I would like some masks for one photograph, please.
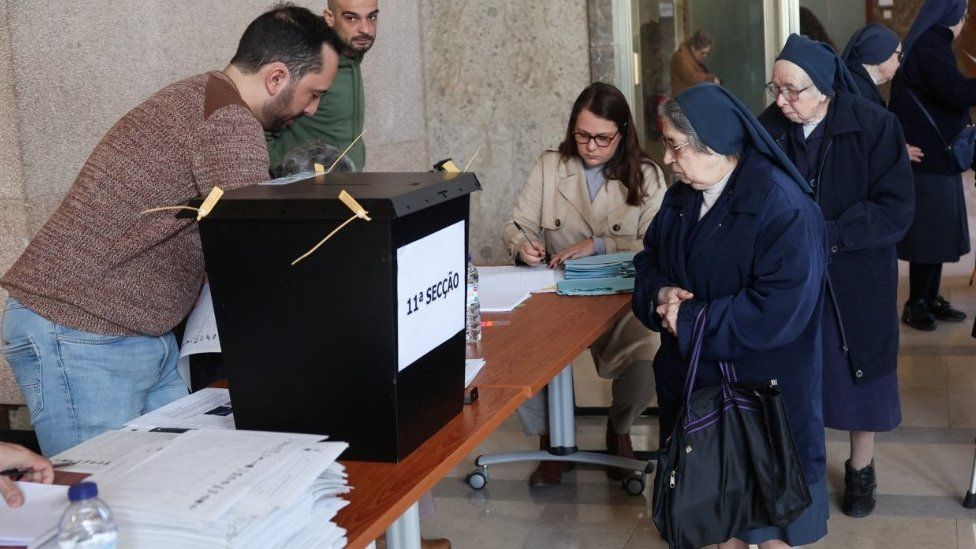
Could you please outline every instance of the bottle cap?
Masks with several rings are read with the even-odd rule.
[[[98,493],[97,483],[91,482],[81,482],[70,487],[68,491],[69,500],[73,502],[80,501],[97,497]]]

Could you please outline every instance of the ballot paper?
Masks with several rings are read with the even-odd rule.
[[[146,457],[166,446],[179,433],[169,432],[155,432],[127,429],[114,431],[108,431],[60,453],[52,458],[52,462],[74,462],[70,465],[58,468],[59,471],[86,473],[96,473],[111,466],[123,458],[137,452]]]
[[[484,301],[481,297],[486,293],[501,291],[520,291],[526,293],[542,293],[555,291],[555,284],[563,278],[563,272],[558,269],[551,269],[546,266],[529,267],[521,266],[476,266],[479,277],[479,297]]]
[[[155,429],[198,429],[202,428],[231,429],[235,428],[229,391],[221,388],[206,388],[181,398],[169,404],[130,421],[125,426],[132,428]]]
[[[479,359],[466,359],[465,364],[465,388],[470,386],[474,379],[484,366],[486,362],[485,359]]]
[[[191,388],[190,379],[190,365],[189,356],[194,354],[211,353],[221,353],[221,348],[209,283],[204,283],[196,303],[188,318],[178,357],[178,373],[188,388]]]
[[[10,508],[2,498],[0,498],[0,546],[27,545],[45,537],[45,533],[56,527],[63,512],[69,503],[67,497],[67,486],[22,482],[16,482],[18,487],[24,495],[24,504],[18,508]]]
[[[522,290],[499,290],[487,291],[479,289],[479,303],[481,312],[508,312],[513,310],[531,296],[530,292]]]

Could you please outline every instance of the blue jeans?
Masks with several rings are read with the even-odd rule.
[[[42,452],[49,456],[59,453],[103,432],[121,427],[126,422],[188,394],[186,386],[177,373],[178,346],[172,332],[159,337],[102,335],[77,330],[51,322],[12,298],[8,298],[2,324],[2,350],[26,399]]]

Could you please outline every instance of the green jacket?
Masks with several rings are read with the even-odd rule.
[[[291,148],[313,140],[319,140],[343,150],[362,132],[364,123],[365,101],[361,67],[361,57],[357,59],[340,56],[339,68],[331,87],[321,98],[317,112],[314,116],[302,116],[295,120],[293,124],[279,133],[265,132],[270,159],[270,166],[273,171],[279,166],[283,157]],[[346,155],[353,162],[357,171],[362,171],[365,164],[365,145],[361,139]]]

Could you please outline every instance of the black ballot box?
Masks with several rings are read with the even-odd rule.
[[[474,174],[426,173],[349,173],[321,175],[284,185],[257,185],[227,192],[199,227],[237,428],[323,434],[350,444],[344,459],[393,462],[401,460],[461,411],[464,391],[466,271],[470,193],[481,188]],[[354,214],[338,197],[343,189],[365,207],[371,220],[355,219],[324,243],[317,251],[293,266],[293,262]]]

